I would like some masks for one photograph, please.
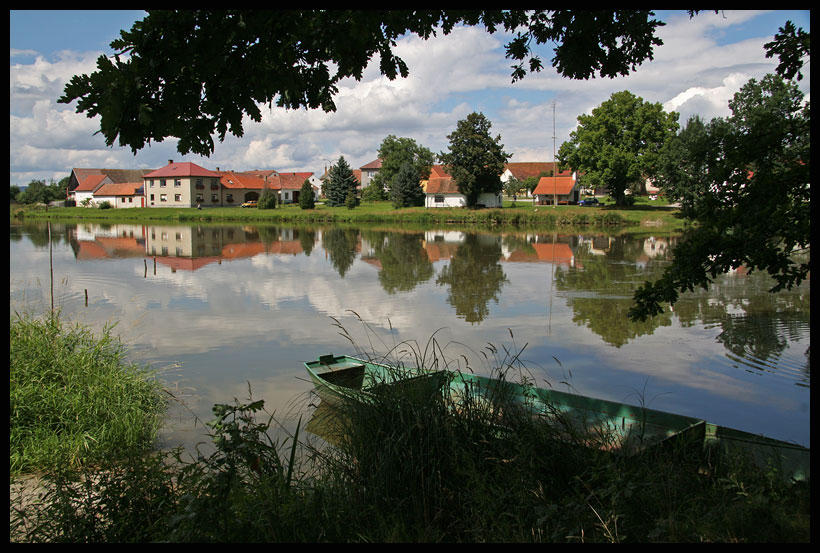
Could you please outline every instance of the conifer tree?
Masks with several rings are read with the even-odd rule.
[[[424,197],[425,195],[420,183],[417,169],[409,162],[402,165],[398,172],[395,176],[390,187],[391,191],[393,206],[396,208],[419,206],[424,205]]]
[[[358,182],[354,175],[352,170],[342,155],[336,165],[332,166],[329,172],[328,181],[326,185],[326,192],[327,202],[329,206],[334,207],[345,205],[348,194],[351,190],[355,193]]]
[[[301,209],[314,209],[315,205],[315,201],[313,188],[308,178],[303,183],[300,191],[299,202]]]

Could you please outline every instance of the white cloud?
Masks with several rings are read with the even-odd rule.
[[[446,137],[471,110],[486,113],[515,161],[552,159],[552,101],[556,101],[556,135],[559,146],[577,124],[577,115],[589,112],[616,91],[625,90],[680,112],[682,122],[694,112],[706,119],[728,113],[728,100],[747,78],[758,78],[775,67],[776,61],[765,58],[762,45],[772,37],[751,35],[739,41],[731,41],[728,34],[743,23],[768,16],[780,26],[782,16],[749,11],[704,12],[691,19],[686,15],[666,17],[667,24],[658,31],[665,44],[655,50],[654,61],[645,63],[627,77],[576,81],[559,77],[549,64],[552,53],[546,46],[540,52],[546,68],[511,85],[510,61],[504,58],[504,36],[475,28],[455,28],[451,34],[423,40],[415,36],[398,38],[394,52],[406,62],[410,76],[391,81],[380,74],[376,55],[359,82],[349,78],[340,84],[336,112],[262,108],[262,122],[244,119],[244,137],[227,136],[208,159],[192,155],[180,156],[175,150],[176,138],[153,144],[134,156],[128,148],[106,147],[102,135],[95,135],[100,121],[74,112],[75,106],[55,103],[72,75],[93,72],[99,52],[60,52],[52,61],[31,50],[10,49],[10,125],[11,183],[23,184],[34,174],[64,176],[81,161],[97,167],[108,161],[124,167],[160,167],[170,159],[192,161],[206,167],[263,168],[321,172],[325,165],[343,155],[354,168],[373,160],[382,139],[389,134],[411,137],[435,152],[447,149]],[[801,88],[808,94],[810,80],[807,69]]]

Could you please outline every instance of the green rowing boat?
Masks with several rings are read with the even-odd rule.
[[[538,414],[548,415],[592,435],[609,438],[606,442],[596,441],[597,446],[611,450],[634,453],[664,444],[681,443],[694,443],[709,449],[721,448],[726,451],[744,450],[761,467],[776,466],[784,477],[796,480],[808,480],[810,475],[810,450],[799,445],[713,424],[700,419],[631,405],[522,384],[511,383],[504,379],[451,371],[396,367],[348,356],[322,355],[318,360],[303,363],[322,401],[333,405],[347,400],[368,401],[381,386],[401,387],[427,393],[448,394],[457,406],[461,397],[484,398],[491,401],[493,397],[503,397]]]

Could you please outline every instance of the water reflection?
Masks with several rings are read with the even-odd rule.
[[[674,236],[539,233],[476,233],[451,230],[401,230],[243,225],[138,225],[60,224],[51,222],[57,301],[68,313],[102,322],[118,322],[118,334],[128,334],[130,349],[151,362],[184,364],[183,375],[203,394],[202,419],[208,418],[212,403],[229,401],[225,392],[242,395],[247,380],[266,390],[262,397],[288,399],[301,384],[301,362],[322,353],[340,352],[351,344],[342,341],[327,318],[344,319],[349,309],[392,336],[423,340],[440,328],[452,330],[452,341],[501,345],[513,329],[535,367],[555,366],[555,358],[572,370],[579,393],[625,402],[625,392],[642,388],[651,375],[665,396],[654,408],[705,418],[729,426],[808,443],[808,424],[801,423],[808,408],[810,319],[810,283],[789,292],[770,294],[766,274],[738,272],[719,278],[712,288],[682,295],[674,309],[641,324],[626,318],[635,287],[660,275],[669,262]],[[49,239],[45,223],[24,223],[11,225],[11,312],[34,299],[48,309]],[[733,413],[756,411],[746,422]],[[564,375],[539,377],[558,383]],[[768,401],[777,415],[760,407]]]
[[[358,258],[378,269],[378,284],[389,295],[410,291],[429,280],[447,290],[447,302],[459,317],[472,324],[479,324],[489,316],[491,302],[497,304],[503,287],[509,283],[503,265],[515,263],[546,263],[550,269],[555,292],[571,308],[573,323],[586,327],[611,346],[620,347],[663,326],[670,326],[675,318],[685,327],[701,323],[722,327],[717,339],[735,356],[752,359],[761,364],[783,352],[789,342],[797,340],[809,323],[810,299],[807,286],[788,294],[768,294],[769,282],[764,274],[749,275],[742,269],[717,281],[709,290],[684,294],[672,310],[644,322],[630,322],[627,317],[634,289],[644,281],[658,278],[669,261],[675,237],[645,237],[543,233],[484,234],[442,230],[418,231],[359,230],[339,227],[322,228],[273,226],[206,226],[106,224],[51,224],[51,244],[68,243],[78,261],[135,258],[151,259],[155,275],[157,265],[177,270],[195,271],[212,264],[264,255],[310,255],[318,245],[340,278],[344,278]],[[10,240],[19,241],[26,235],[36,248],[48,248],[48,230],[44,224],[29,222],[11,227]],[[544,285],[537,291],[542,301],[551,291]]]

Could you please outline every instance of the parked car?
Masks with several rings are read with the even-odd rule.
[[[577,205],[584,206],[595,206],[599,205],[599,203],[598,199],[594,197],[589,197],[591,198],[586,198],[579,201]]]
[[[248,208],[257,207],[258,203],[258,202],[254,200],[250,200],[243,203],[242,203],[240,207],[244,208]]]

